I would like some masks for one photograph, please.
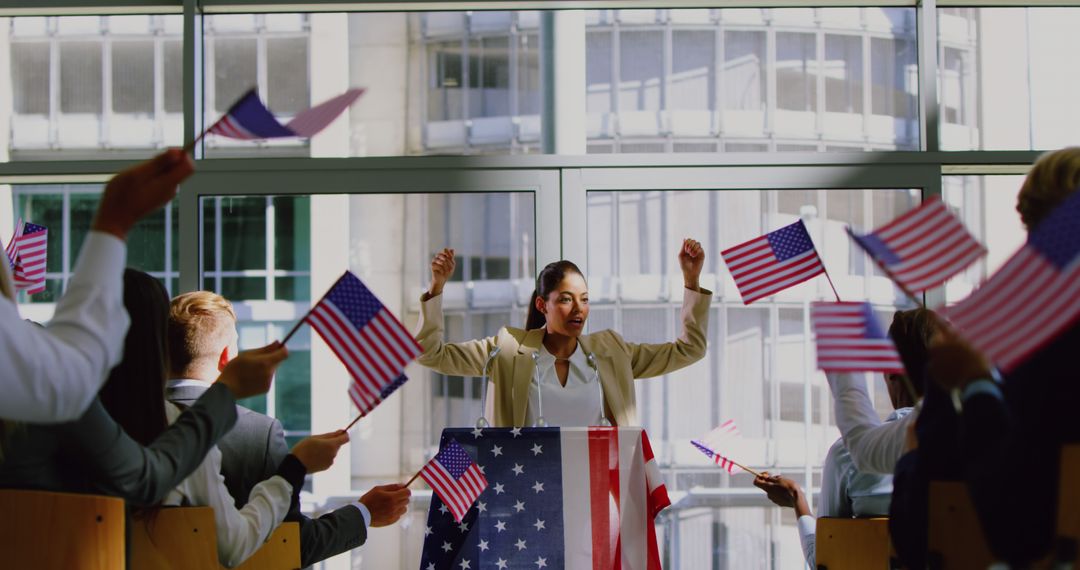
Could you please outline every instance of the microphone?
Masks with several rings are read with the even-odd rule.
[[[547,423],[543,416],[543,393],[539,375],[539,356],[538,352],[532,352],[531,356],[534,362],[533,379],[536,383],[538,394],[538,414],[536,419],[534,420],[533,427],[547,427]]]
[[[491,427],[485,416],[488,386],[488,371],[490,366],[501,350],[500,346],[496,345],[490,352],[487,359],[484,364],[482,372],[482,397],[480,403],[481,408],[479,417],[476,422],[476,428],[484,429]]]
[[[589,365],[593,370],[593,378],[596,382],[600,393],[600,425],[603,427],[611,427],[611,423],[607,417],[604,408],[605,396],[602,384],[600,380],[598,367],[595,356],[592,352],[586,354],[586,358]]]

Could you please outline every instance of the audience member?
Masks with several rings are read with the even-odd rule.
[[[58,302],[54,316],[44,329],[23,322],[14,303],[6,299],[0,301],[0,358],[8,366],[1,382],[5,396],[0,399],[0,418],[22,422],[51,423],[76,420],[87,411],[111,368],[120,360],[122,343],[129,323],[121,299],[121,280],[126,254],[125,240],[127,233],[138,220],[166,204],[176,193],[177,185],[193,172],[193,162],[184,152],[174,149],[116,175],[106,186],[95,217],[63,297]]]
[[[172,302],[169,317],[169,334],[171,369],[167,392],[168,400],[187,405],[209,389],[218,373],[236,353],[237,341],[236,316],[230,303],[220,295],[202,291],[179,295]],[[397,521],[405,512],[409,503],[410,491],[400,485],[376,486],[356,503],[344,506],[315,519],[301,515],[297,499],[286,519],[300,522],[302,565],[308,566],[331,556],[356,548],[365,542],[368,528],[385,526]],[[281,422],[238,405],[238,425],[221,440],[221,472],[238,508],[247,502],[253,486],[272,474],[284,455],[286,447]]]

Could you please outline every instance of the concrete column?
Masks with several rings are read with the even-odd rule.
[[[544,152],[563,155],[586,154],[586,88],[585,65],[581,55],[585,53],[585,12],[578,10],[567,11],[547,11],[542,14],[541,25],[541,64],[543,99],[542,119],[543,129],[542,136]]]
[[[10,120],[13,114],[13,94],[11,81],[0,82],[0,162],[6,162],[10,160],[9,148],[11,143],[10,138],[11,127]],[[0,185],[0,240],[9,239],[13,233],[14,227],[14,206],[12,189],[10,185]],[[10,25],[2,25],[0,29],[0,77],[11,77]],[[5,240],[2,245],[7,246]]]
[[[406,147],[406,118],[413,95],[408,91],[409,52],[408,15],[400,13],[357,13],[348,15],[348,41],[350,61],[348,78],[352,86],[368,88],[366,93],[353,108],[351,118],[352,131],[350,144],[353,156],[396,156],[408,154]],[[426,83],[421,81],[414,84],[419,88]]]

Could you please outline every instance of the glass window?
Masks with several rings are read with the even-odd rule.
[[[152,42],[136,41],[120,41],[112,43],[112,108],[115,113],[152,113],[154,108],[154,46]]]
[[[819,73],[816,56],[816,41],[814,34],[777,32],[777,109],[800,111],[816,111],[817,91],[815,79]]]
[[[50,108],[49,44],[44,42],[30,42],[13,42],[11,48],[12,82],[14,98],[14,112],[21,114],[31,114],[48,115]]]
[[[670,108],[689,110],[715,110],[716,92],[716,31],[675,31],[673,36],[672,69],[670,92]]]
[[[620,112],[655,110],[661,110],[664,52],[662,32],[644,31],[624,31],[619,35],[619,70],[620,74],[618,103]]]
[[[733,31],[724,33],[724,50],[725,64],[724,68],[725,102],[725,109],[740,110],[760,110],[766,108],[766,36],[764,32],[754,31]]]
[[[238,38],[219,38],[214,40],[214,73],[213,77],[214,109],[218,114],[224,113],[234,101],[252,88],[258,86],[257,73],[257,43],[256,39]]]
[[[267,105],[272,112],[284,115],[293,115],[310,107],[308,88],[310,81],[308,77],[308,38],[272,38],[267,40],[267,70],[268,78]]]
[[[100,114],[102,110],[102,44],[98,42],[74,41],[62,41],[60,45],[60,111],[66,113],[87,113]]]

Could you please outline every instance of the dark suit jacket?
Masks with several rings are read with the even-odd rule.
[[[236,426],[222,438],[218,445],[222,453],[222,476],[239,509],[246,503],[252,488],[258,483],[274,475],[281,460],[289,453],[281,423],[277,420],[238,405]],[[360,510],[349,504],[314,520],[301,514],[299,500],[295,499],[285,520],[299,522],[300,528],[302,565],[306,567],[325,559],[360,546],[366,541],[366,528]],[[166,389],[167,400],[185,406],[197,400],[206,389],[199,386],[185,386]]]
[[[150,506],[158,503],[202,462],[210,449],[235,423],[235,400],[226,387],[218,386],[208,391],[146,448],[130,438],[107,412],[99,400],[95,401],[79,420],[62,424],[46,425],[24,424],[9,438],[4,459],[0,464],[0,487],[98,493],[120,497],[136,506]]]
[[[1060,479],[1060,452],[1063,444],[1080,442],[1080,422],[1077,418],[1076,406],[1080,400],[1080,375],[1077,371],[1077,353],[1080,349],[1080,324],[1075,326],[1006,376],[1003,386],[1004,401],[988,394],[976,394],[964,402],[961,427],[961,438],[967,483],[989,544],[995,554],[1015,566],[1022,567],[1046,554],[1054,543]]]

